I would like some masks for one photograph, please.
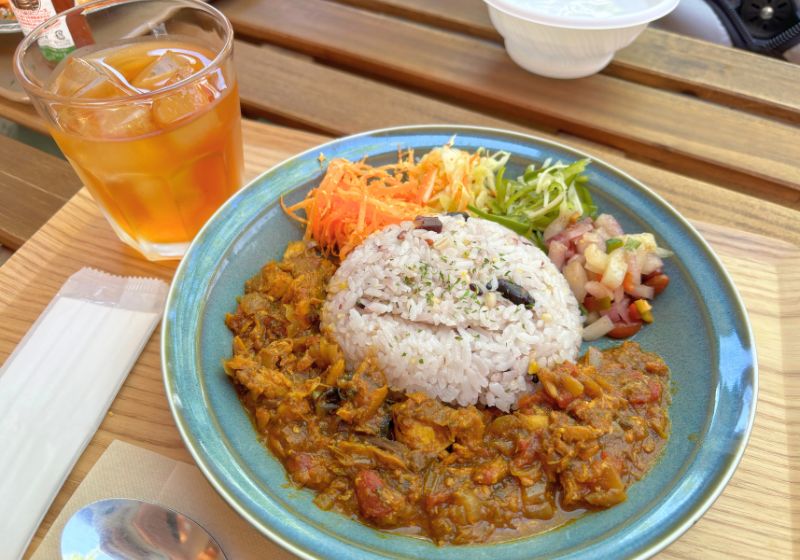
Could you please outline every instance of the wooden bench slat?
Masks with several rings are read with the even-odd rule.
[[[632,45],[620,51],[606,71],[607,74],[663,89],[692,94],[707,100],[754,113],[772,116],[793,123],[800,123],[800,66],[746,51],[727,47],[656,29],[648,29]]]
[[[795,199],[778,204],[765,200],[770,193],[759,193],[760,199],[733,192],[720,196],[721,187],[628,159],[615,150],[571,137],[558,136],[457,107],[417,94],[321,65],[275,48],[258,47],[239,41],[235,47],[240,79],[241,100],[245,114],[257,114],[299,126],[310,126],[333,135],[346,135],[377,128],[421,123],[468,124],[513,129],[569,144],[614,164],[647,184],[652,185],[682,211],[690,215],[702,215],[703,219],[736,227],[747,225],[747,230],[754,231],[752,224],[760,224],[758,233],[800,244],[800,235],[793,234],[796,212],[786,207],[800,208],[800,193],[793,191]],[[266,80],[260,77],[273,75],[279,68],[283,77],[279,80]],[[707,200],[719,200],[712,210],[708,209]]]
[[[492,25],[486,4],[482,0],[333,0],[340,3],[371,10],[415,21],[444,29],[460,32],[501,42],[502,38]]]
[[[44,122],[39,116],[33,106],[23,103],[13,101],[0,97],[0,116],[44,134],[49,134]]]
[[[292,51],[268,46],[258,46],[242,41],[237,41],[234,48],[243,112],[249,116],[263,116],[275,121],[332,135],[344,135],[382,127],[437,123],[456,123],[526,130],[513,122],[493,117],[376,81],[316,63],[310,58],[297,57]],[[281,79],[265,79],[264,76],[277,76]]]
[[[800,96],[796,90],[800,81],[800,65],[793,65],[784,61],[652,28],[646,30],[631,46],[618,52],[604,73],[636,82],[674,91],[692,94],[705,99],[758,114],[773,116],[793,123],[800,123]],[[335,0],[340,3],[364,8],[502,43],[502,38],[493,27],[484,0]]]
[[[12,249],[17,249],[32,235],[73,195],[79,190],[82,184],[68,163],[58,158],[0,134],[0,244]]]
[[[295,49],[328,62],[368,72],[402,84],[477,105],[520,120],[521,124],[542,124],[609,145],[702,178],[749,187],[800,189],[797,166],[800,156],[797,128],[681,96],[600,75],[573,81],[550,80],[529,74],[512,63],[500,46],[322,0],[274,0],[266,4],[255,0],[221,0],[218,4],[240,33]]]

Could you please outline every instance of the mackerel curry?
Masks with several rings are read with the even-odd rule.
[[[284,465],[293,484],[314,490],[318,507],[335,510],[372,526],[427,538],[439,544],[462,544],[506,540],[544,531],[592,509],[612,507],[626,499],[626,489],[652,467],[668,437],[669,369],[657,355],[643,351],[632,341],[602,352],[593,348],[577,363],[565,363],[534,374],[535,391],[520,398],[512,414],[480,406],[453,407],[419,393],[392,392],[382,372],[369,359],[349,371],[338,344],[320,330],[320,312],[336,263],[299,242],[289,244],[282,262],[270,262],[248,282],[235,312],[225,319],[234,336],[233,355],[224,365],[265,444]]]

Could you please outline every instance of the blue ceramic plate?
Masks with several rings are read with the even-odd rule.
[[[198,235],[176,273],[169,296],[163,325],[162,359],[166,389],[175,421],[197,464],[220,494],[258,530],[303,558],[422,558],[434,560],[565,558],[642,558],[654,554],[682,534],[707,510],[729,480],[743,453],[754,417],[757,386],[756,360],[752,334],[739,296],[716,256],[691,225],[662,199],[625,173],[597,160],[588,168],[592,194],[601,211],[613,213],[627,231],[653,231],[661,245],[675,252],[665,266],[672,283],[653,305],[656,321],[634,337],[644,349],[659,353],[671,368],[674,385],[671,437],[661,459],[644,479],[630,487],[628,501],[609,510],[592,513],[561,528],[540,535],[499,544],[437,547],[429,542],[378,531],[336,513],[323,511],[312,504],[313,493],[289,486],[283,467],[260,442],[220,364],[230,354],[231,336],[224,323],[225,313],[234,311],[245,282],[267,261],[280,258],[288,241],[300,238],[303,232],[283,214],[278,199],[285,192],[290,203],[299,200],[321,180],[324,170],[317,157],[369,158],[369,163],[382,164],[396,160],[398,148],[414,148],[418,156],[456,136],[458,148],[504,150],[513,154],[509,176],[515,176],[528,164],[550,158],[571,161],[588,156],[568,147],[521,134],[473,127],[426,126],[381,130],[340,139],[295,156],[258,177],[220,209]]]

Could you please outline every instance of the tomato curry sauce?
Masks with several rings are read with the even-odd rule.
[[[281,262],[270,262],[248,283],[236,311],[225,319],[234,334],[233,355],[224,365],[265,444],[282,463],[294,484],[315,491],[317,506],[352,516],[371,526],[429,538],[439,544],[461,544],[512,539],[553,528],[588,510],[611,507],[625,500],[629,486],[645,474],[658,457],[669,436],[669,370],[661,358],[630,342],[604,352],[591,348],[580,361],[540,370],[534,377],[535,391],[520,398],[516,410],[509,413],[481,406],[453,407],[420,393],[407,394],[391,390],[382,372],[370,359],[349,371],[340,347],[320,329],[320,314],[328,282],[337,265],[300,242],[290,244]]]

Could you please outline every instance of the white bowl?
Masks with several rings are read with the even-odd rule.
[[[616,51],[629,45],[646,28],[648,23],[669,13],[677,6],[679,0],[484,0],[488,6],[493,25],[504,38],[507,52],[516,63],[527,70],[540,75],[555,78],[580,78],[599,72],[610,62]]]

